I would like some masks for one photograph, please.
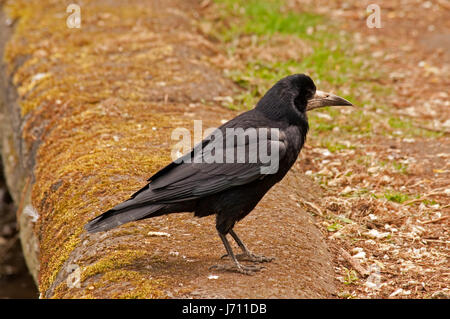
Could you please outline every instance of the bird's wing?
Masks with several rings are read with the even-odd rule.
[[[269,133],[266,139],[246,139],[244,143],[237,143],[232,148],[222,141],[207,139],[195,147],[192,152],[182,157],[182,162],[177,161],[170,164],[150,178],[150,183],[133,195],[130,200],[135,204],[166,203],[171,203],[208,196],[236,186],[247,184],[255,180],[263,178],[268,174],[277,172],[279,162],[285,155],[287,141],[278,134],[271,137]],[[275,166],[270,166],[267,161],[263,161],[258,157],[256,162],[249,162],[248,158],[242,163],[237,162],[229,163],[207,163],[203,160],[214,147],[216,151],[221,149],[225,155],[229,151],[236,151],[245,147],[247,158],[250,154],[254,154],[261,149],[270,150],[278,155],[273,157],[269,156],[271,161],[278,161]],[[224,141],[228,140],[231,133],[227,132]]]

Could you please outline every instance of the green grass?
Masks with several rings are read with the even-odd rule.
[[[408,130],[409,129],[412,127],[411,121],[410,120],[406,120],[394,117],[390,117],[392,118],[389,118],[388,123],[389,124],[391,128],[398,129]]]
[[[334,31],[340,29],[323,16],[306,12],[300,12],[286,9],[283,2],[278,0],[260,1],[216,0],[223,8],[223,20],[228,22],[215,30],[215,35],[218,39],[227,44],[228,52],[232,55],[236,49],[235,40],[243,36],[256,35],[256,45],[261,45],[270,40],[270,36],[275,34],[298,37],[312,49],[310,53],[295,60],[262,61],[251,57],[244,61],[243,67],[227,71],[227,76],[244,89],[240,94],[234,97],[233,102],[224,104],[229,108],[235,110],[243,110],[252,108],[267,90],[280,79],[294,73],[306,73],[313,78],[318,88],[325,91],[329,90],[351,101],[357,106],[368,105],[372,106],[376,103],[371,100],[365,100],[359,95],[362,87],[371,88],[383,95],[392,93],[372,80],[381,76],[377,71],[368,71],[367,66],[363,65],[364,58],[357,55],[352,46],[350,36]],[[309,114],[311,127],[310,134],[314,136],[335,136],[334,128],[339,129],[339,132],[369,136],[373,134],[373,116],[357,107],[349,114],[342,118],[340,109],[332,107],[326,107],[319,112],[328,114],[332,119],[318,117],[314,111]],[[327,147],[332,153],[347,148],[341,144],[328,143]]]
[[[411,119],[395,117],[391,117],[388,119],[388,123],[391,128],[395,130],[400,131],[402,136],[417,137],[422,137],[431,138],[440,137],[444,133],[436,132],[415,126]]]
[[[231,54],[233,53],[233,40],[245,35],[258,35],[258,44],[262,44],[273,34],[296,36],[306,42],[312,49],[312,53],[296,60],[268,62],[255,60],[249,60],[243,69],[230,71],[228,75],[233,81],[245,89],[244,93],[236,97],[234,101],[227,106],[233,109],[243,109],[252,108],[260,97],[278,80],[293,73],[307,73],[313,78],[318,86],[326,82],[325,86],[331,86],[335,89],[351,80],[349,75],[363,72],[362,63],[354,58],[354,54],[345,35],[335,33],[332,26],[323,16],[306,12],[298,12],[284,7],[284,2],[277,0],[262,1],[250,0],[246,1],[232,0],[215,0],[222,6],[224,19],[228,18],[231,22],[218,27],[213,35],[223,42],[231,44],[229,49]],[[331,125],[322,125],[318,130],[327,130],[332,129]],[[344,94],[343,97],[357,102],[354,96]],[[258,83],[254,83],[254,79],[258,79]]]
[[[348,269],[344,267],[345,274],[344,279],[344,284],[348,285],[357,284],[359,279],[355,270],[351,269]]]
[[[424,199],[422,202],[423,204],[428,205],[435,205],[439,203],[434,200]]]
[[[361,155],[363,156],[358,156],[356,160],[357,163],[366,167],[367,168],[371,166],[372,162],[372,157],[367,155]]]
[[[389,164],[392,166],[393,170],[402,174],[408,174],[408,164],[398,162],[394,160],[395,161],[388,161],[382,160],[378,162],[378,165],[383,168],[386,168]]]
[[[403,163],[401,163],[394,161],[392,164],[395,170],[401,173],[402,174],[407,174],[408,172],[408,165]]]
[[[324,139],[323,141],[322,139],[320,146],[323,147],[327,148],[331,153],[338,152],[345,149],[354,149],[355,147],[351,145],[347,145],[340,143],[336,141],[335,140],[331,141],[328,139]]]
[[[343,228],[344,226],[339,223],[336,222],[332,224],[327,227],[327,230],[330,232],[335,232]]]
[[[384,196],[387,200],[398,203],[403,203],[410,199],[409,195],[400,192],[394,191],[386,191],[384,194]]]
[[[383,86],[376,83],[373,83],[371,89],[372,92],[376,94],[385,95],[391,95],[395,93],[393,88],[389,86]]]
[[[251,0],[244,1],[232,0],[216,0],[217,3],[224,5],[227,15],[231,15],[240,19],[240,23],[234,24],[230,26],[219,29],[221,40],[230,41],[239,34],[271,35],[275,33],[288,34],[295,34],[307,38],[311,38],[307,31],[309,27],[317,25],[323,21],[323,16],[310,13],[300,13],[284,10],[282,6],[283,2],[278,0],[269,0],[265,1]],[[325,32],[322,36],[326,36]]]
[[[337,31],[341,29],[326,17],[317,14],[295,10],[287,7],[285,2],[280,0],[259,1],[255,0],[214,0],[218,5],[219,21],[211,31],[211,35],[225,45],[229,55],[233,55],[239,47],[239,39],[246,36],[254,36],[254,45],[261,46],[272,40],[270,36],[294,36],[300,39],[311,49],[309,54],[303,56],[304,52],[299,52],[298,58],[292,60],[263,61],[255,57],[247,56],[242,62],[242,67],[226,70],[227,76],[244,89],[240,94],[236,95],[231,103],[225,102],[224,106],[234,110],[243,110],[253,108],[262,95],[278,80],[293,73],[305,73],[311,76],[319,89],[331,91],[351,101],[358,106],[365,106],[365,110],[357,108],[342,120],[338,108],[324,108],[319,111],[331,115],[332,120],[320,118],[313,111],[310,115],[311,135],[335,135],[334,128],[338,127],[340,132],[365,136],[373,135],[375,129],[382,127],[380,134],[392,136],[434,138],[444,134],[417,127],[411,120],[392,116],[391,108],[379,102],[380,97],[385,98],[395,94],[394,89],[379,84],[376,80],[383,76],[382,72],[370,63],[370,56],[355,52],[351,35]],[[379,113],[365,111],[374,109],[383,111]],[[406,171],[401,166],[398,171]]]

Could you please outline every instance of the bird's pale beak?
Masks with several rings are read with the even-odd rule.
[[[317,90],[313,98],[309,99],[307,104],[306,111],[310,111],[310,110],[322,107],[329,106],[353,106],[353,104],[343,98],[333,94]]]

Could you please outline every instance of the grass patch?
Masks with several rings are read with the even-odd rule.
[[[231,102],[225,102],[224,106],[234,110],[244,110],[253,108],[265,92],[276,82],[286,76],[296,73],[306,73],[313,78],[318,88],[325,91],[329,90],[351,101],[356,105],[364,108],[356,108],[350,113],[343,116],[337,108],[324,108],[319,111],[328,114],[333,119],[320,118],[311,112],[310,116],[311,134],[324,136],[339,133],[370,137],[375,132],[391,136],[436,138],[444,134],[418,127],[409,119],[395,117],[390,114],[391,107],[380,102],[380,98],[395,94],[394,89],[379,84],[376,80],[383,76],[382,72],[370,62],[370,56],[355,52],[352,38],[331,21],[326,17],[313,13],[301,11],[280,0],[259,1],[255,0],[214,0],[219,8],[219,23],[212,28],[210,34],[224,44],[228,55],[237,59],[239,63],[225,71],[227,76],[244,89]],[[284,39],[295,37],[304,43],[308,50],[290,58],[265,59],[260,56],[249,53],[242,54],[242,48],[253,47],[263,48],[275,38],[279,40],[280,36]],[[290,42],[286,41],[287,45],[281,45],[280,50],[291,50]],[[406,171],[401,166],[398,171]],[[366,112],[375,110],[383,112]],[[244,38],[247,42],[240,43]]]
[[[327,225],[327,230],[330,232],[335,232],[343,228],[344,226],[339,223],[336,222],[332,224],[328,226]]]
[[[394,161],[392,164],[395,170],[402,174],[407,174],[408,172],[408,165],[406,164]]]
[[[439,203],[434,200],[424,199],[422,202],[423,204],[428,205],[435,205]]]
[[[361,59],[356,58],[344,34],[333,33],[333,27],[327,19],[320,15],[306,12],[300,12],[285,7],[285,3],[278,0],[261,1],[215,0],[222,8],[223,21],[228,21],[215,29],[212,35],[228,45],[229,54],[233,54],[236,48],[233,43],[241,37],[251,35],[256,37],[257,45],[261,45],[270,40],[270,36],[275,34],[279,35],[294,36],[300,39],[312,48],[312,53],[302,56],[299,52],[299,58],[280,61],[267,61],[255,60],[250,57],[245,63],[244,67],[237,70],[229,71],[227,75],[236,83],[245,89],[245,92],[235,98],[227,107],[240,110],[252,108],[260,97],[278,80],[293,73],[307,73],[313,78],[318,86],[331,86],[336,88],[349,82],[352,76],[363,71],[364,67]],[[343,93],[342,96],[356,102],[354,97]],[[321,129],[329,130],[330,126],[322,125]]]
[[[413,137],[420,137],[433,138],[443,136],[444,133],[438,132],[433,131],[422,128],[415,126],[411,119],[395,117],[391,117],[388,119],[388,123],[391,128],[398,132],[396,135],[408,136]]]
[[[376,131],[381,134],[410,137],[440,137],[441,133],[417,127],[411,120],[395,117],[390,114],[390,107],[379,102],[380,98],[395,94],[394,89],[379,84],[375,81],[383,76],[380,70],[373,66],[369,57],[355,51],[352,38],[344,32],[336,31],[340,28],[326,17],[313,13],[297,10],[280,0],[259,1],[255,0],[214,0],[219,8],[219,22],[211,29],[210,34],[224,44],[229,56],[233,56],[248,45],[263,48],[274,39],[294,37],[301,40],[310,49],[305,52],[301,52],[294,58],[278,58],[266,60],[250,53],[235,55],[240,63],[225,71],[226,75],[243,89],[241,93],[235,96],[232,102],[225,102],[224,106],[234,110],[244,110],[253,108],[265,92],[276,82],[286,76],[296,73],[306,73],[313,78],[318,88],[325,91],[329,90],[351,101],[356,105],[364,108],[357,108],[350,113],[343,116],[337,108],[323,108],[320,112],[329,114],[333,120],[319,118],[312,111],[310,115],[311,135],[321,136],[339,133],[370,137]],[[240,40],[251,37],[251,43],[241,44]],[[364,110],[382,110],[382,113],[369,113]],[[280,50],[287,50],[291,48],[287,40],[288,46],[281,46]]]
[[[357,284],[357,283],[359,279],[355,270],[351,269],[348,269],[344,267],[345,274],[344,279],[344,284],[349,285]]]
[[[409,195],[400,192],[392,191],[386,191],[384,194],[384,196],[387,200],[398,203],[403,203],[410,199]]]
[[[235,23],[228,27],[224,26],[218,29],[220,38],[225,41],[230,41],[241,34],[271,35],[275,33],[300,35],[306,38],[312,38],[312,35],[308,34],[308,28],[316,25],[324,21],[322,16],[310,13],[297,13],[283,8],[283,2],[279,0],[258,1],[254,0],[243,1],[235,0],[216,0],[215,2],[223,5],[227,14],[239,19],[241,23]],[[326,36],[325,32],[322,36]]]
[[[345,149],[355,149],[355,146],[351,145],[348,145],[340,143],[336,140],[333,140],[325,139],[321,141],[320,146],[326,148],[331,152],[333,153],[338,152]]]

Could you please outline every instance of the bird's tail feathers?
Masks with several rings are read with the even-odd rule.
[[[129,205],[131,206],[120,208],[116,208],[121,205],[118,205],[99,216],[93,219],[85,225],[85,229],[90,233],[92,233],[109,230],[126,223],[150,217],[159,210],[165,206],[163,205],[158,205],[144,206],[146,205],[137,206]]]

